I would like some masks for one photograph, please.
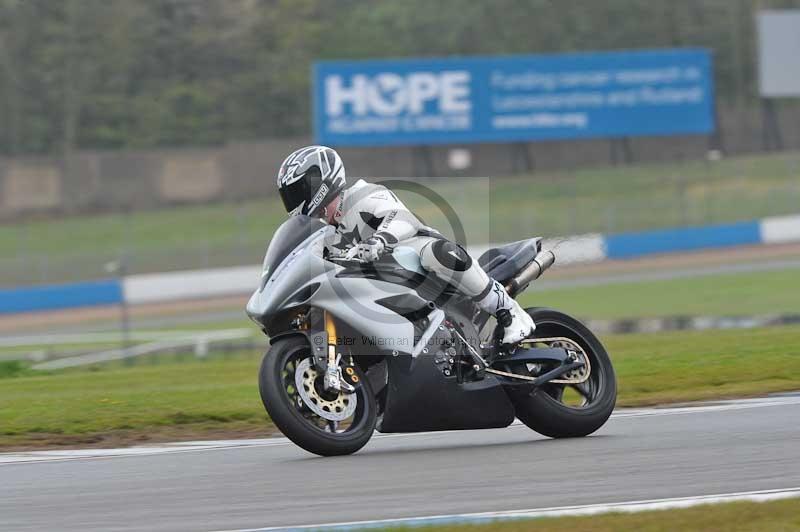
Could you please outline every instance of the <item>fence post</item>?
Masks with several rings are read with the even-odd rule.
[[[237,204],[238,239],[239,252],[241,260],[247,258],[247,240],[246,236],[247,226],[247,215],[245,211],[244,204],[242,201],[238,201]]]
[[[124,289],[120,304],[120,321],[121,347],[126,365],[134,365],[134,357],[128,357],[127,355],[131,346],[129,310],[127,301],[124,295]],[[115,274],[121,287],[124,286],[125,278],[127,274],[127,257],[121,253],[117,260],[106,264],[105,268],[108,273]]]
[[[200,359],[205,358],[208,354],[209,348],[208,344],[208,340],[205,336],[201,336],[197,338],[194,347],[194,351],[195,357]]]
[[[688,220],[687,191],[686,182],[682,175],[678,174],[678,175],[672,174],[675,176],[676,190],[676,194],[680,215],[680,225],[685,227],[689,225]]]

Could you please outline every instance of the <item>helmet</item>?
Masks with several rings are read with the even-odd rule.
[[[312,216],[319,216],[322,210],[342,189],[346,185],[345,172],[342,160],[336,151],[328,147],[315,145],[299,149],[288,156],[281,165],[277,177],[278,190],[285,207],[290,216],[301,214]]]

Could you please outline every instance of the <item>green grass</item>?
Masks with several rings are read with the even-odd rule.
[[[122,432],[158,432],[166,427],[187,432],[202,432],[222,427],[241,429],[245,426],[267,427],[267,418],[259,402],[256,379],[259,360],[255,354],[227,359],[149,364],[137,360],[137,365],[130,367],[113,364],[108,367],[98,367],[8,378],[0,382],[0,446],[34,442],[91,442],[106,435]]]
[[[613,284],[588,287],[558,289],[537,291],[534,287],[521,297],[522,306],[549,306],[581,317],[603,319],[706,315],[719,316],[733,316],[789,313],[800,314],[800,269],[791,269],[780,271],[713,275],[671,280]]]
[[[24,368],[11,370],[0,382],[0,447],[35,445],[84,444],[90,442],[127,443],[149,439],[203,438],[211,435],[266,434],[271,428],[261,405],[257,387],[258,353],[242,353],[226,357],[215,356],[199,362],[188,356],[185,362],[138,361],[136,366],[126,367],[119,364],[34,375]],[[616,367],[619,381],[619,404],[626,406],[760,394],[800,388],[800,326],[747,330],[612,336],[604,339]]]
[[[16,377],[34,374],[24,362],[17,360],[4,360],[0,362],[0,379]]]
[[[771,392],[800,389],[800,326],[743,330],[726,330],[687,332],[682,331],[654,334],[614,335],[603,339],[618,373],[619,385],[619,405],[632,406],[728,397],[748,396]]]
[[[800,498],[784,500],[767,502],[740,502],[706,505],[682,509],[640,512],[631,514],[617,513],[590,516],[549,518],[510,521],[481,524],[415,527],[414,531],[461,532],[573,532],[577,531],[614,532],[627,530],[642,532],[682,531],[687,532],[726,531],[731,532],[800,531]],[[388,530],[406,531],[411,529],[399,527],[383,529]]]
[[[440,179],[426,184],[449,201],[463,224],[468,243],[507,241],[536,234],[550,236],[599,231],[611,232],[693,224],[706,224],[800,211],[800,153],[785,153],[724,160],[712,163],[702,161],[660,165],[639,165],[490,179]],[[231,204],[185,207],[134,213],[83,216],[0,225],[0,284],[80,279],[107,275],[102,266],[124,252],[129,258],[132,272],[257,263],[273,231],[286,217],[280,202],[274,198]],[[415,193],[398,192],[425,221],[452,235],[450,224],[437,207]]]

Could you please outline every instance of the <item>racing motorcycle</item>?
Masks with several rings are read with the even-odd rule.
[[[375,430],[384,433],[496,428],[509,426],[517,418],[534,431],[553,438],[584,437],[599,429],[608,419],[616,402],[616,378],[609,356],[600,341],[581,322],[561,312],[545,308],[526,308],[537,326],[534,336],[513,346],[500,345],[501,331],[493,317],[477,308],[472,300],[423,270],[415,252],[399,243],[378,261],[367,263],[349,260],[326,245],[335,229],[315,218],[294,215],[277,230],[266,252],[260,284],[245,307],[248,315],[269,338],[270,346],[260,366],[259,389],[267,413],[282,433],[305,450],[323,456],[353,454],[368,442]],[[517,296],[555,262],[554,252],[542,249],[542,238],[531,238],[487,250],[478,260],[487,273],[506,286],[511,297]]]

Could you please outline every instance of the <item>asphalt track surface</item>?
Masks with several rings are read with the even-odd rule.
[[[497,430],[376,436],[359,454],[327,459],[313,456],[281,439],[213,445],[187,450],[157,450],[100,458],[83,455],[32,453],[15,457],[30,463],[12,463],[13,457],[0,455],[0,530],[19,532],[33,530],[91,531],[95,530],[208,531],[537,508],[717,494],[799,487],[800,479],[800,395],[673,409],[620,410],[595,436],[572,440],[548,440],[519,425]]]

